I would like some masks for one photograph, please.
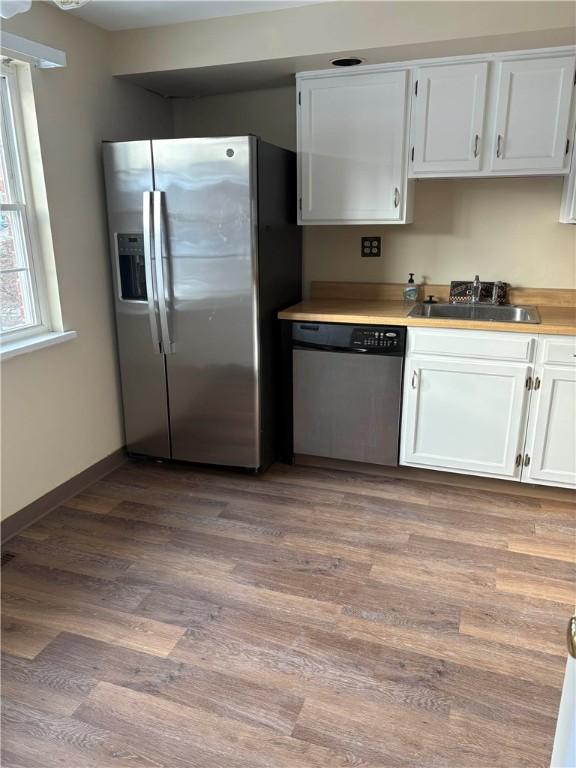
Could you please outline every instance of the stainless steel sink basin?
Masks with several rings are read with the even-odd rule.
[[[518,323],[541,323],[538,311],[534,307],[513,305],[467,304],[433,303],[435,304],[419,302],[408,313],[408,317],[418,317],[483,321]]]

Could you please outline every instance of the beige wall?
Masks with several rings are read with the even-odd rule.
[[[295,87],[252,91],[193,99],[173,99],[175,136],[182,137],[255,134],[270,142],[289,149],[295,149],[296,135]]]
[[[537,32],[541,45],[567,43],[567,39],[546,34],[554,30],[574,30],[575,22],[573,2],[397,2],[362,2],[357,0],[353,2],[337,2],[299,7],[291,9],[114,33],[114,45],[111,51],[114,71],[118,73],[135,73],[314,55],[323,52],[370,49],[400,48],[447,41],[486,38],[489,46],[499,37]]]
[[[415,272],[418,279],[433,283],[443,283],[480,273],[485,280],[502,279],[518,286],[535,287],[576,287],[576,227],[558,223],[562,182],[561,178],[535,178],[426,180],[416,182],[414,223],[406,226],[320,226],[304,228],[304,280],[307,291],[311,280],[383,281],[404,282],[408,272]],[[180,136],[254,132],[271,142],[294,149],[296,142],[294,88],[195,99],[174,100],[176,133]],[[359,256],[361,234],[382,236],[383,257],[376,259]]]
[[[34,70],[34,87],[64,325],[79,332],[76,340],[7,360],[2,364],[2,517],[8,516],[123,445],[117,380],[100,153],[100,140],[172,135],[172,119],[169,105],[160,98],[113,80],[109,74],[108,37],[104,32],[44,3],[35,3],[32,11],[3,24],[6,30],[66,51],[69,65],[64,70]]]

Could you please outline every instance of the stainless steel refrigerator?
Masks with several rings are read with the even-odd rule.
[[[278,408],[280,337],[276,311],[301,299],[301,240],[295,212],[296,163],[294,154],[250,136],[237,137],[105,142],[103,148],[118,347],[127,449],[130,453],[170,459],[259,469],[274,460]]]

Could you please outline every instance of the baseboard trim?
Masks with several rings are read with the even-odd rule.
[[[121,448],[92,465],[38,499],[7,518],[1,523],[1,540],[3,544],[44,516],[49,512],[123,464],[127,459],[126,448]]]

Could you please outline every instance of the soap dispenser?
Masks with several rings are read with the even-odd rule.
[[[418,299],[419,285],[415,283],[414,278],[414,273],[409,273],[409,279],[403,290],[404,301],[411,303],[416,302]]]

